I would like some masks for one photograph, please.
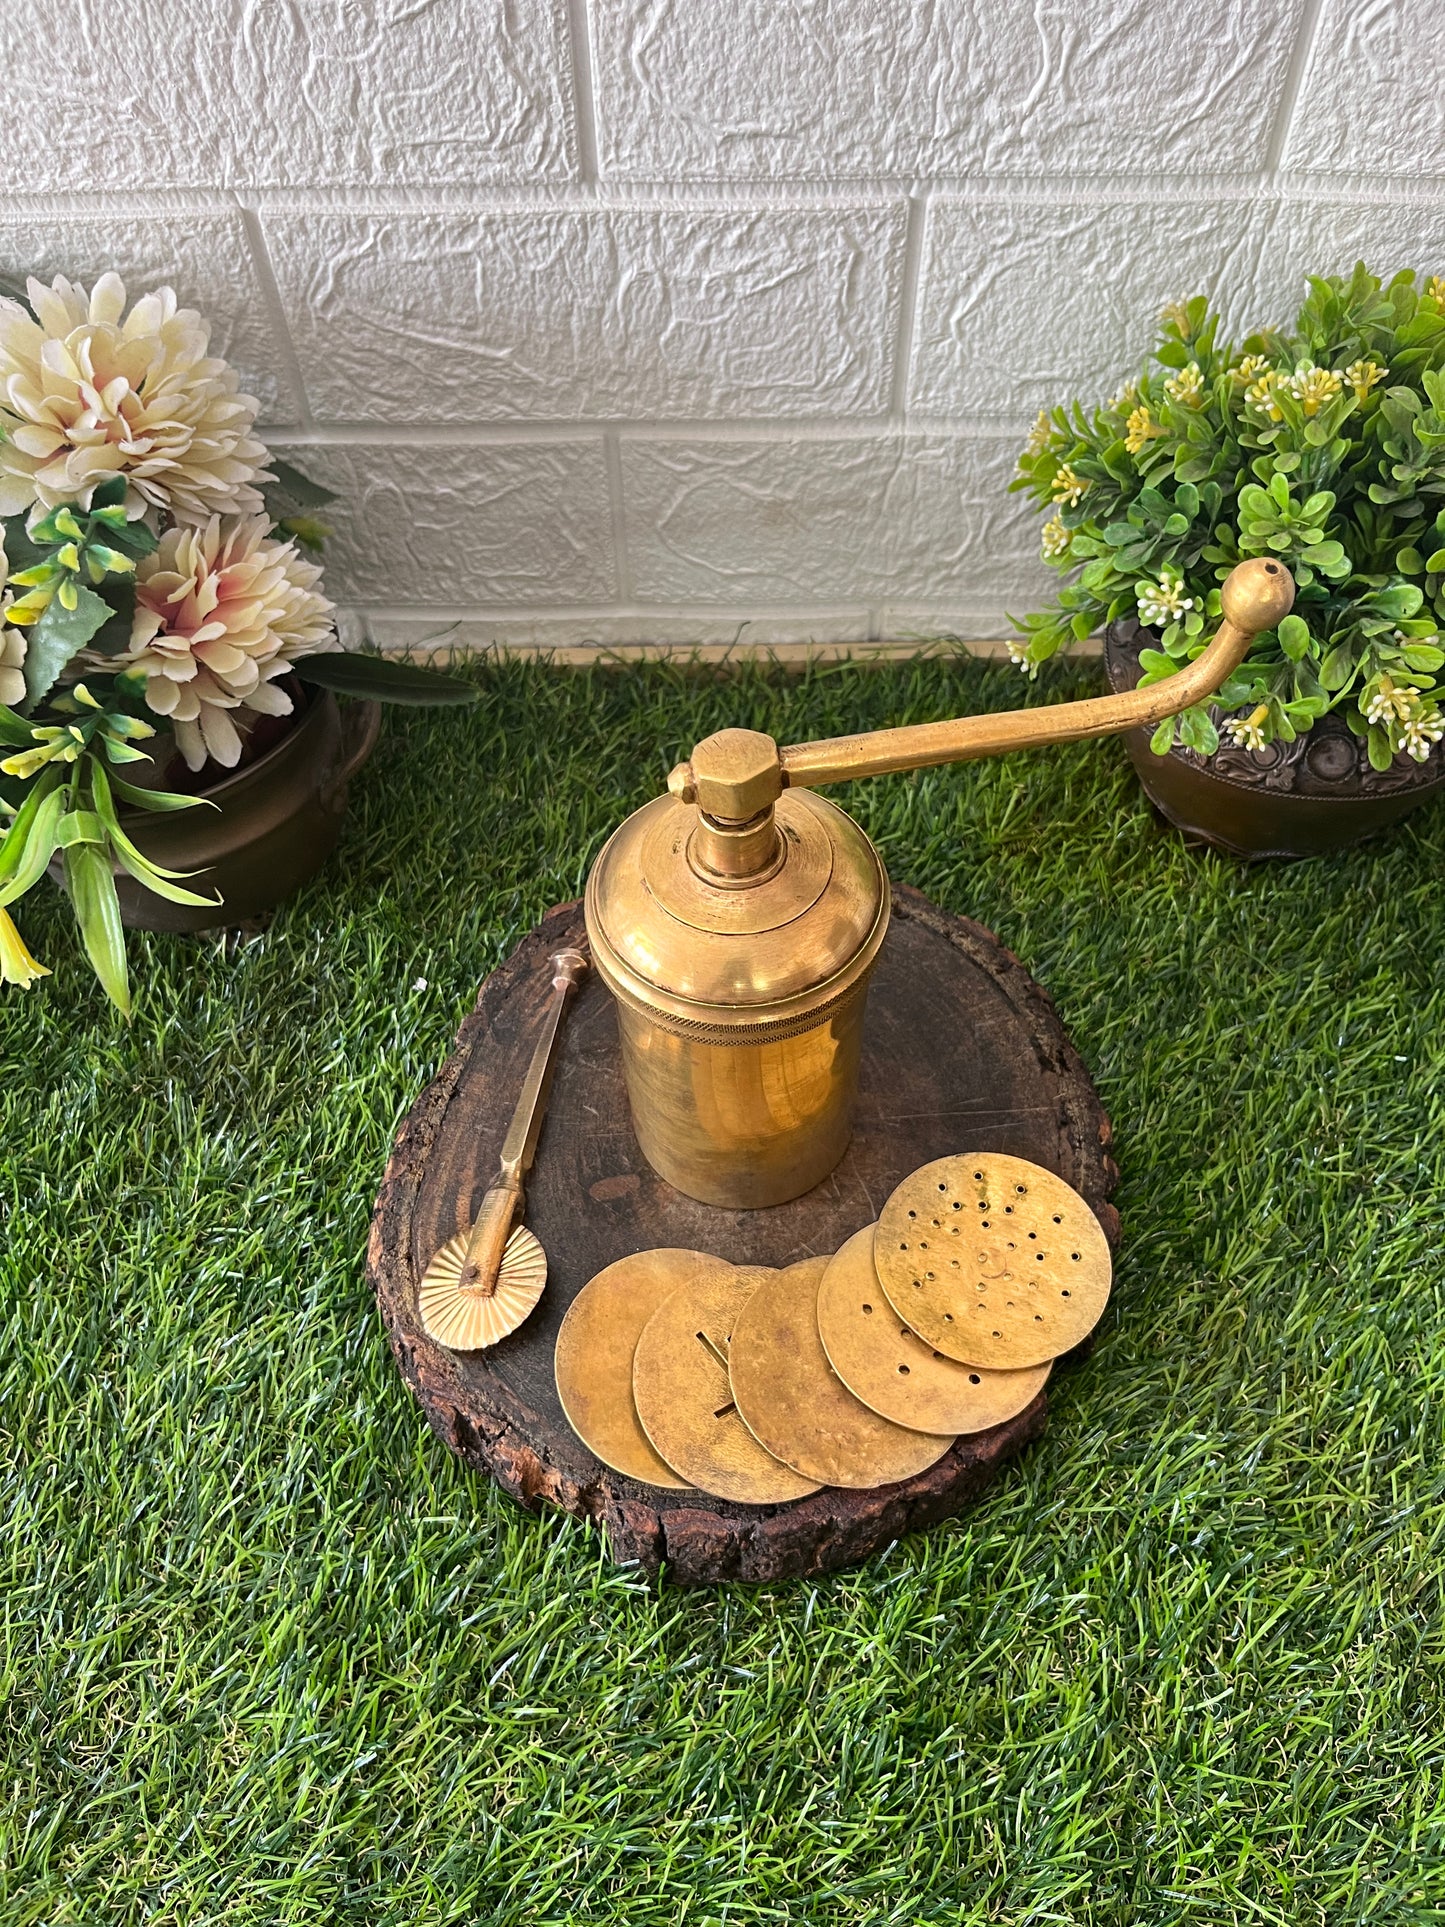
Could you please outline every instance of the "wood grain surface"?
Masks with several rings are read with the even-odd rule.
[[[526,1506],[546,1501],[603,1525],[613,1556],[685,1584],[770,1580],[821,1572],[861,1560],[901,1536],[961,1511],[1045,1426],[1047,1392],[1007,1424],[958,1441],[936,1465],[903,1483],[864,1492],[829,1489],[787,1505],[757,1509],[635,1483],[601,1465],[574,1435],[559,1406],[553,1374],[555,1337],[568,1304],[594,1273],[624,1255],[662,1245],[698,1248],[740,1263],[780,1266],[831,1252],[876,1214],[896,1184],[924,1161],[961,1150],[1002,1150],[1048,1167],[1080,1191],[1117,1243],[1109,1121],[1046,993],[982,925],[941,912],[915,891],[896,887],[893,922],[870,990],[856,1128],[847,1155],[829,1179],[795,1202],[754,1212],[724,1210],[685,1199],[646,1166],[630,1124],[611,998],[591,975],[574,1002],[529,1192],[526,1219],[548,1253],[549,1281],[537,1310],[520,1330],[487,1353],[451,1354],[426,1337],[417,1318],[417,1284],[434,1249],[467,1223],[490,1179],[548,997],[547,957],[563,944],[586,945],[580,904],[554,909],[485,983],[445,1065],[406,1117],[394,1143],[373,1218],[367,1268],[398,1364],[439,1437],[468,1464],[489,1474]]]

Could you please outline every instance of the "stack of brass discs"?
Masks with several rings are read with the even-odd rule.
[[[579,1438],[608,1466],[646,1484],[703,1491],[741,1504],[778,1505],[829,1486],[865,1489],[906,1480],[934,1465],[958,1438],[1004,1423],[1033,1403],[1056,1358],[1087,1337],[1107,1303],[1112,1273],[1107,1240],[1085,1201],[1058,1177],[1027,1161],[991,1153],[944,1158],[915,1171],[891,1195],[876,1223],[853,1234],[836,1254],[773,1271],[679,1248],[644,1252],[609,1266],[589,1282],[567,1311],[556,1345],[556,1377],[562,1407]]]

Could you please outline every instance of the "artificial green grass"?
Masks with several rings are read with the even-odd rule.
[[[24,929],[56,976],[0,1006],[3,1124],[4,1719],[0,1922],[263,1926],[279,1923],[1272,1923],[1445,1922],[1441,1248],[1445,1198],[1441,953],[1445,809],[1431,805],[1379,845],[1330,862],[1250,868],[1187,851],[1153,822],[1117,744],[857,785],[844,799],[881,843],[894,876],[989,924],[1051,990],[1116,1122],[1124,1235],[1115,1295],[1093,1359],[1056,1385],[1048,1434],[972,1513],[826,1581],[687,1594],[612,1568],[594,1531],[556,1515],[528,1516],[432,1439],[394,1367],[361,1271],[369,1211],[395,1125],[444,1056],[478,981],[547,906],[576,895],[600,840],[701,733],[734,720],[792,739],[1018,701],[1019,679],[974,662],[936,662],[801,676],[488,667],[475,713],[393,714],[332,866],[253,943],[137,939],[138,1011],[129,1029],[102,1002],[58,903],[25,906]],[[1081,668],[1045,675],[1036,701],[1091,687]]]

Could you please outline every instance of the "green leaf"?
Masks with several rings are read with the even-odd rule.
[[[133,806],[151,812],[170,812],[196,807],[220,808],[211,798],[150,789],[127,782],[112,771],[108,777],[109,787],[121,798]]]
[[[135,602],[135,583],[133,578],[121,577],[107,582],[105,599],[108,605],[108,614],[87,644],[94,651],[109,656],[119,655],[128,647],[132,637]]]
[[[1386,730],[1381,725],[1371,724],[1368,729],[1367,746],[1370,764],[1377,771],[1383,771],[1389,768],[1393,760],[1393,755]]]
[[[1422,590],[1414,584],[1396,583],[1377,593],[1374,599],[1375,605],[1382,613],[1397,620],[1410,618],[1417,614],[1424,600]]]
[[[50,788],[35,787],[26,799],[0,847],[0,906],[16,901],[29,890],[45,871],[55,851],[57,825],[65,800],[65,791],[57,773]]]
[[[295,673],[305,682],[346,696],[410,705],[464,704],[478,701],[481,692],[475,684],[404,660],[339,650],[302,658],[293,665]]]
[[[1283,653],[1293,662],[1300,662],[1309,650],[1311,640],[1308,625],[1297,615],[1291,614],[1284,617],[1277,626],[1277,634]]]
[[[124,937],[117,894],[108,854],[89,843],[72,846],[64,854],[65,879],[89,959],[109,998],[127,1016],[131,1007]]]
[[[177,903],[214,908],[222,903],[219,893],[208,897],[179,887],[174,879],[195,873],[177,872],[155,863],[141,852],[120,826],[104,770],[97,763],[91,772],[96,809],[109,833],[116,857],[128,873],[152,892]]]
[[[1423,571],[1425,564],[1418,550],[1412,546],[1406,546],[1397,551],[1394,558],[1395,567],[1401,574],[1417,574]]]
[[[57,833],[57,841],[64,850],[81,844],[102,845],[106,842],[105,829],[99,816],[92,810],[71,810],[60,818]]]
[[[297,509],[306,512],[323,508],[337,499],[336,493],[315,482],[291,464],[273,454],[267,460],[275,480],[263,488],[263,497],[273,521],[281,519],[275,510]]]
[[[1325,689],[1333,692],[1346,688],[1355,671],[1354,654],[1348,645],[1340,644],[1331,649],[1325,657],[1320,670],[1320,680]]]
[[[1155,729],[1150,740],[1150,748],[1153,753],[1161,756],[1167,754],[1174,744],[1177,720],[1173,715],[1162,720]]]
[[[223,901],[219,893],[207,896],[186,889],[171,879],[175,874],[152,864],[126,839],[117,837],[115,844],[115,856],[127,872],[152,893],[179,904],[206,907],[219,907]]]
[[[30,629],[24,671],[28,704],[32,706],[47,694],[73,656],[95,635],[111,614],[110,605],[86,586],[77,584],[74,610],[66,610],[56,596]]]
[[[11,747],[32,747],[34,740],[29,723],[6,706],[0,705],[0,742]]]
[[[93,487],[91,498],[92,511],[104,508],[122,507],[125,502],[128,484],[124,475],[115,475]]]
[[[1436,550],[1430,555],[1425,564],[1428,573],[1438,573],[1445,572],[1445,547]]]

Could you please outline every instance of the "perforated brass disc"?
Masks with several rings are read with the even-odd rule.
[[[815,1258],[765,1279],[736,1316],[730,1352],[730,1377],[734,1398],[747,1426],[768,1450],[798,1471],[825,1484],[860,1489],[895,1483],[922,1471],[941,1457],[953,1441],[953,1434],[937,1436],[903,1428],[868,1408],[844,1385],[830,1365],[818,1335],[817,1292],[831,1261]]]
[[[657,1487],[692,1489],[657,1453],[640,1424],[633,1395],[633,1356],[643,1328],[667,1295],[703,1272],[731,1273],[733,1267],[715,1256],[683,1249],[660,1247],[623,1258],[597,1273],[569,1305],[555,1343],[555,1377],[562,1409],[579,1438],[605,1464],[627,1476]]]
[[[874,1261],[883,1290],[902,1322],[945,1356],[990,1370],[1020,1370],[1055,1358],[1081,1341],[1100,1318],[1111,1290],[1111,1255],[1103,1232],[1084,1199],[1054,1174],[1026,1161],[993,1152],[943,1158],[918,1169],[895,1190],[881,1213],[874,1240]]]
[[[534,1234],[521,1224],[513,1229],[504,1250],[496,1288],[489,1296],[461,1285],[469,1233],[457,1234],[434,1255],[419,1286],[418,1306],[423,1327],[434,1340],[452,1350],[465,1351],[488,1348],[519,1327],[536,1306],[547,1280],[546,1254]]]
[[[633,1357],[633,1389],[638,1416],[653,1447],[676,1473],[709,1494],[743,1504],[772,1505],[806,1496],[819,1488],[768,1453],[739,1417],[729,1384],[728,1347],[738,1311],[761,1282],[776,1275],[763,1267],[699,1273],[668,1296],[644,1326]]]
[[[1047,1363],[1019,1371],[994,1371],[956,1362],[933,1349],[901,1322],[881,1287],[873,1258],[874,1226],[869,1225],[848,1239],[828,1266],[818,1292],[817,1313],[820,1341],[836,1374],[857,1398],[887,1419],[920,1432],[970,1434],[998,1425],[1025,1409],[1045,1383],[1052,1367]]]

